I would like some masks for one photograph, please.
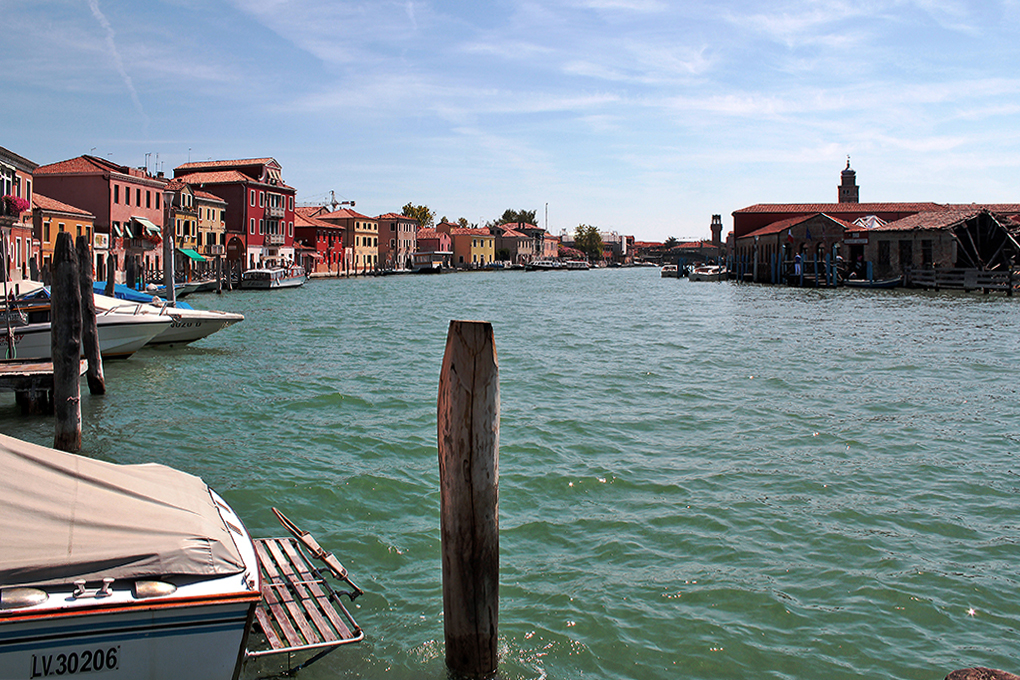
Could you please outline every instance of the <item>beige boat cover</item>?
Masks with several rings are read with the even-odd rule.
[[[23,585],[54,585],[84,578],[91,583],[109,576],[117,580],[174,576],[210,577],[240,573],[244,564],[206,484],[200,478],[159,464],[119,465],[73,455],[0,435],[0,586]]]

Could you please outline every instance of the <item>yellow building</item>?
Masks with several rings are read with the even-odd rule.
[[[67,230],[75,239],[84,235],[91,245],[95,245],[92,240],[95,217],[89,212],[47,197],[35,192],[32,196],[32,214],[34,238],[40,242],[41,266],[45,268],[51,266],[56,235]],[[105,239],[107,234],[97,234]],[[101,246],[105,247],[109,244],[104,242]]]
[[[436,231],[449,234],[452,240],[453,260],[454,268],[480,268],[492,263],[495,259],[495,237],[487,229],[461,227],[455,224],[443,222],[436,226]]]

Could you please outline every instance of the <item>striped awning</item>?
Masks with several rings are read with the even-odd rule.
[[[158,234],[161,234],[161,229],[152,222],[144,217],[132,216],[132,220],[140,225],[146,232]]]

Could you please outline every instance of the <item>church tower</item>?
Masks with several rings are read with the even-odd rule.
[[[850,158],[848,154],[846,167],[841,173],[841,183],[838,188],[838,203],[859,203],[859,188],[856,184],[856,172],[850,168]]]

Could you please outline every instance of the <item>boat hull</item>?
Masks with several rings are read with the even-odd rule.
[[[114,314],[100,314],[97,318],[97,327],[99,335],[100,351],[103,358],[127,358],[171,325],[173,319],[167,316]],[[13,328],[14,344],[17,359],[30,360],[49,360],[51,356],[51,326],[49,322],[42,322]],[[0,355],[6,355],[9,343],[6,332],[0,334]]]
[[[84,674],[94,677],[147,678],[153,680],[188,678],[196,680],[226,680],[235,676],[249,623],[257,600],[247,597],[234,602],[190,603],[114,608],[110,611],[82,612],[0,621],[0,680]]]

